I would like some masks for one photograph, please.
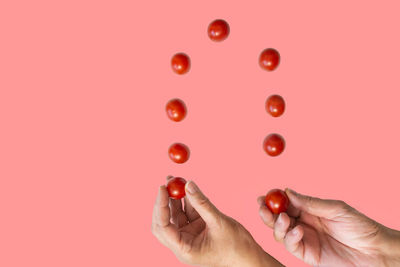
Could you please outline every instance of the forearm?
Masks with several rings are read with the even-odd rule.
[[[285,266],[282,264],[270,255],[264,251],[258,244],[256,249],[254,249],[254,254],[249,256],[246,260],[246,261],[245,265],[239,265],[237,266],[244,267],[280,267]]]
[[[392,230],[394,229],[385,228],[383,231],[383,238],[382,238],[384,241],[382,246],[382,250],[384,265],[387,266],[400,266],[400,231]]]
[[[285,266],[270,255],[266,253],[265,254],[259,262],[259,265],[255,265],[255,266],[260,267],[283,267]]]
[[[246,251],[242,251],[238,252],[233,255],[229,256],[219,256],[218,262],[211,263],[205,263],[199,266],[206,267],[285,267],[281,263],[274,258],[263,250],[258,244],[250,246]]]

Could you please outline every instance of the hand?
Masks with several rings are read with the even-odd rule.
[[[284,243],[287,250],[300,259],[313,266],[400,266],[400,232],[388,228],[372,220],[341,201],[333,200],[324,200],[302,195],[288,189],[286,191],[291,203],[287,213],[282,213],[278,216],[271,213],[264,203],[265,196],[259,197],[258,201],[260,205],[260,215],[265,224],[274,229],[274,236],[277,241]]]
[[[200,190],[194,182],[190,181],[186,184],[186,195],[183,209],[181,200],[177,200],[169,199],[165,185],[160,187],[153,213],[152,230],[153,234],[158,238],[160,242],[173,251],[180,261],[187,264],[213,267],[226,266],[233,267],[238,266],[242,267],[273,266],[282,266],[274,259],[262,250],[249,233],[243,226],[233,219],[221,213],[208,199]]]

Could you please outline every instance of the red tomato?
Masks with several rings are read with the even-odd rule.
[[[185,188],[186,180],[183,178],[179,177],[175,177],[168,180],[167,185],[167,190],[170,198],[175,199],[180,199],[184,197],[185,195]]]
[[[268,97],[266,101],[266,109],[269,114],[274,117],[278,117],[282,115],[284,113],[285,109],[285,102],[283,98],[279,95],[272,95]]]
[[[268,48],[268,49],[263,50],[259,57],[259,63],[261,67],[262,68],[268,71],[272,71],[276,69],[278,66],[280,62],[280,55],[278,51],[272,48]]]
[[[184,119],[186,115],[187,112],[186,107],[183,101],[179,99],[173,99],[169,101],[166,106],[166,110],[168,117],[172,120],[176,122],[178,122]]]
[[[265,203],[268,208],[272,213],[277,214],[284,212],[286,212],[289,206],[290,202],[285,192],[279,189],[271,189],[267,194],[265,199]]]
[[[230,28],[228,23],[226,21],[219,19],[212,22],[211,22],[208,28],[208,35],[211,40],[219,42],[225,40],[228,36],[230,32]]]
[[[176,163],[180,164],[184,163],[189,159],[190,153],[189,148],[185,145],[181,143],[173,143],[169,148],[168,154],[169,154],[170,159]]]
[[[171,60],[171,66],[174,72],[180,75],[187,73],[190,69],[190,59],[186,54],[182,53],[178,53],[174,55]]]
[[[279,155],[284,151],[285,147],[285,141],[282,136],[281,136],[278,134],[269,134],[264,140],[263,146],[266,153],[270,156],[274,157]]]

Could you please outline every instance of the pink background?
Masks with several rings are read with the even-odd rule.
[[[24,1],[17,0],[0,2],[0,266],[182,266],[170,251],[163,247],[150,233],[151,213],[158,187],[169,173],[195,180],[219,209],[240,221],[267,251],[288,266],[304,266],[274,241],[271,230],[264,226],[258,216],[256,198],[272,188],[292,187],[300,192],[321,197],[342,199],[387,226],[400,229],[399,199],[400,101],[399,1],[227,1],[204,0],[200,1]],[[288,148],[279,158],[267,157],[262,148],[263,138],[273,131],[285,136]],[[217,18],[225,18],[231,26],[231,36],[223,43],[212,43],[205,34],[208,23]],[[167,119],[164,109],[166,102],[173,97],[183,98],[190,112],[182,123],[173,123]],[[257,62],[259,53],[268,46],[280,50],[282,61],[275,73],[260,70]],[[167,157],[167,147],[177,140],[191,147],[192,158],[184,165],[173,164]],[[274,93],[281,94],[287,101],[287,112],[279,119],[268,116],[264,108],[265,98]],[[193,64],[190,73],[184,76],[175,75],[170,68],[170,57],[180,51],[190,54]]]

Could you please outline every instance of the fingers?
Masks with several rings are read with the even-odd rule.
[[[280,213],[275,223],[274,228],[274,234],[275,240],[282,243],[289,229],[290,225],[290,220],[289,216],[285,213]]]
[[[186,215],[183,211],[182,206],[182,202],[179,198],[179,200],[173,199],[169,199],[170,203],[171,219],[173,224],[177,225],[178,228],[180,228],[184,226],[188,223],[188,219]]]
[[[278,215],[274,214],[266,207],[265,202],[265,196],[259,196],[257,200],[260,206],[259,210],[259,214],[264,224],[271,228],[275,228],[275,223],[278,217]],[[296,221],[296,214],[298,213],[294,207],[290,206],[287,212],[286,211],[286,215],[289,215],[290,224],[290,228],[291,228],[295,225]]]
[[[292,205],[299,210],[303,211],[315,216],[322,217],[329,219],[333,219],[333,218],[338,216],[338,214],[344,206],[344,202],[333,200],[325,200],[308,196],[303,195],[296,192],[290,189],[287,189],[286,192]]]
[[[274,234],[274,238],[279,242],[283,242],[287,250],[297,257],[301,259],[303,258],[304,250],[304,245],[302,240],[304,235],[304,228],[300,225],[296,225],[296,221],[293,217],[299,215],[299,211],[295,206],[290,205],[287,213],[280,213],[278,216],[274,214],[266,207],[265,202],[265,196],[261,196],[256,200],[260,205],[259,213],[264,223],[271,228],[273,228]]]
[[[301,259],[303,258],[304,252],[304,245],[302,239],[304,235],[304,230],[302,226],[298,225],[287,233],[284,242],[286,249],[295,256]]]
[[[154,206],[155,222],[156,224],[162,227],[167,227],[170,223],[170,217],[169,198],[168,193],[165,186],[164,185],[159,188],[159,192],[156,201],[155,208]]]
[[[184,213],[183,211],[181,212],[186,214],[186,221],[192,222],[193,221],[194,221],[200,217],[197,211],[195,210],[185,196],[184,201]],[[173,178],[173,176],[169,175],[167,177],[167,181]],[[182,206],[180,208],[180,210],[182,210]],[[179,203],[181,204],[181,202]]]
[[[266,206],[264,200],[265,200],[265,196],[260,196],[257,200],[260,205],[259,212],[259,214],[264,224],[271,228],[275,227],[274,226],[275,221],[277,217],[277,216],[272,213]]]
[[[179,240],[179,234],[177,229],[170,222],[170,215],[169,200],[168,193],[164,185],[159,188],[159,190],[155,205],[153,210],[152,229],[153,234],[165,245],[169,247],[176,246]]]
[[[169,201],[169,205],[171,210],[171,214],[172,220],[176,219],[177,215],[179,215],[179,213],[183,212],[182,205],[182,201],[179,199],[171,199],[170,197]]]
[[[185,188],[187,200],[198,213],[206,223],[208,225],[211,227],[216,226],[220,223],[221,214],[218,210],[200,190],[196,184],[192,181],[188,181]]]
[[[178,226],[178,228],[180,228],[187,224],[188,220],[188,219],[184,212],[183,213],[182,205],[182,201],[179,199],[169,199],[169,204],[171,215],[171,217],[172,223]],[[167,176],[167,180],[168,180],[174,177],[172,176]]]
[[[189,202],[186,196],[184,199],[184,207],[187,218],[189,222],[192,222],[198,219],[200,216],[196,210],[193,207],[190,202],[190,200]]]

